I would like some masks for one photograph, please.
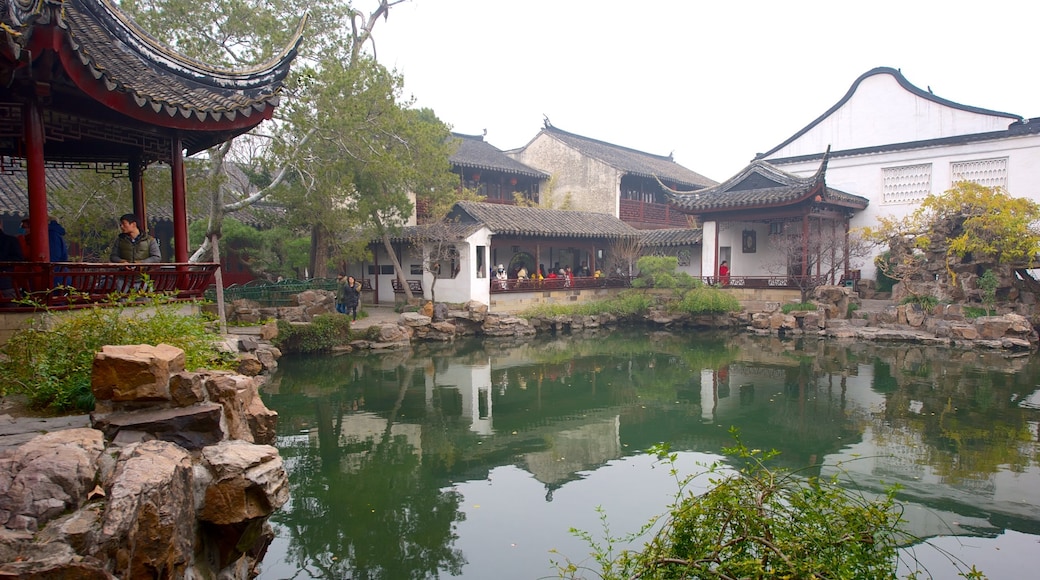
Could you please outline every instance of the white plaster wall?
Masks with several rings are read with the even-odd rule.
[[[863,80],[849,100],[836,111],[796,140],[771,155],[773,159],[815,154],[824,151],[829,146],[835,151],[971,134],[1005,130],[1012,121],[1008,117],[988,115],[961,110],[934,102],[903,89],[892,74],[879,73]]]
[[[719,227],[719,223],[714,221],[706,221],[702,223],[701,266],[700,276],[707,277],[713,277],[715,274],[715,266],[718,261],[717,247],[715,242]],[[718,246],[725,245],[720,238]]]
[[[759,223],[729,222],[722,224],[719,236],[719,248],[730,247],[729,263],[731,276],[763,276],[787,273],[776,271],[779,258],[778,254],[769,247],[768,240],[768,225]],[[743,253],[743,234],[744,230],[754,230],[756,234],[756,251],[752,253]],[[720,256],[718,260],[720,263],[724,256]]]
[[[575,210],[587,211],[619,216],[620,172],[604,163],[584,156],[572,148],[545,133],[541,133],[523,149],[509,154],[519,161],[553,175],[552,186],[553,207],[559,207],[570,194]],[[547,195],[548,183],[541,192],[543,202]]]
[[[441,278],[437,280],[435,289],[437,302],[464,303],[470,300],[475,300],[488,305],[490,296],[490,287],[487,269],[489,268],[491,236],[487,228],[481,228],[478,232],[472,235],[464,241],[456,244],[460,257],[460,273],[454,278]],[[476,252],[478,246],[485,246],[485,261],[483,277],[478,277]],[[428,272],[424,272],[423,279],[424,298],[432,299],[430,291],[434,277]]]

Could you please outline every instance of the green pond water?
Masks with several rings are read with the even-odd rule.
[[[266,404],[280,414],[277,443],[289,473],[291,501],[270,518],[277,535],[262,564],[261,579],[529,579],[557,577],[551,562],[566,557],[593,567],[588,545],[568,531],[575,527],[603,537],[598,507],[604,509],[614,537],[634,531],[673,501],[677,487],[673,476],[646,449],[665,441],[677,452],[680,474],[697,474],[733,442],[729,429],[736,426],[748,448],[777,449],[779,465],[821,475],[839,474],[869,495],[899,483],[908,530],[924,540],[903,554],[936,578],[957,577],[951,558],[976,565],[992,579],[1038,577],[1040,538],[1040,356],[901,345],[769,338],[717,332],[669,333],[634,329],[609,333],[540,338],[529,341],[469,340],[392,352],[282,358],[278,372],[263,389]]]

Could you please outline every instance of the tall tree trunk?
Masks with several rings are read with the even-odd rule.
[[[378,229],[381,233],[381,238],[395,270],[395,275],[409,302],[415,299],[411,291],[404,276],[403,268],[402,267],[391,242],[389,233],[383,225],[381,219],[376,215],[372,215]]]
[[[328,277],[328,260],[329,234],[326,228],[320,224],[312,227],[311,234],[310,268],[311,278],[324,278]]]

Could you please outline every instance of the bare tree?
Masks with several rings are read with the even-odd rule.
[[[458,243],[462,240],[456,220],[445,219],[432,222],[413,228],[410,242],[422,255],[423,270],[431,275],[430,294],[431,302],[436,303],[435,287],[438,279],[447,276],[453,278],[460,273],[460,255],[458,249]]]
[[[856,232],[846,232],[840,223],[817,220],[810,222],[808,235],[783,233],[769,235],[769,246],[773,251],[764,264],[764,269],[772,275],[785,277],[788,284],[799,289],[802,302],[806,302],[815,289],[820,286],[838,283],[846,273],[849,264],[870,255],[871,246]]]
[[[638,259],[643,255],[643,242],[641,237],[637,236],[619,238],[613,241],[609,248],[609,268],[605,275],[609,276],[619,274],[629,277],[633,276],[635,272]]]

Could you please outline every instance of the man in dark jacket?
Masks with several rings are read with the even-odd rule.
[[[139,230],[137,217],[133,214],[124,214],[120,219],[119,225],[121,232],[114,243],[110,257],[110,262],[121,263],[157,263],[161,261],[161,254],[158,242],[155,238]]]

